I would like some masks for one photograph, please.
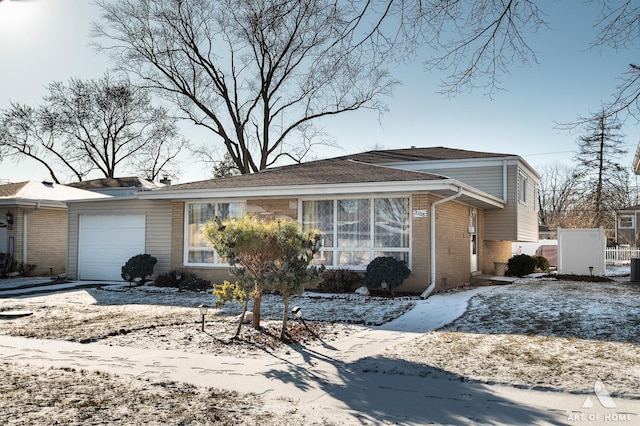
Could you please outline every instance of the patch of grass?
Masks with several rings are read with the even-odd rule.
[[[593,275],[588,275],[566,274],[549,274],[544,277],[547,278],[553,278],[557,280],[564,281],[594,282],[611,282],[615,280],[605,276]]]

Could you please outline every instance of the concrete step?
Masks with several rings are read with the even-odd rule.
[[[487,274],[480,274],[482,275],[471,276],[471,283],[475,285],[501,285],[510,284],[514,282],[520,278],[518,277],[506,276],[502,276]]]

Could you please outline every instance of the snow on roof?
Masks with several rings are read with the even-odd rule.
[[[64,185],[48,182],[28,181],[26,182],[16,183],[4,185],[0,185],[0,201],[5,200],[36,201],[53,201],[64,202],[70,200],[101,198],[105,198],[109,196],[94,192],[75,188]]]

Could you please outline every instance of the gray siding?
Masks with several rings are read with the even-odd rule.
[[[508,166],[507,171],[507,202],[505,208],[500,210],[487,210],[485,213],[485,223],[484,221],[485,231],[484,236],[486,240],[497,241],[512,241],[517,240],[516,236],[517,220],[517,201],[516,197],[517,173],[517,166]]]
[[[537,206],[537,192],[536,194],[537,179],[530,175],[527,175],[527,185],[526,202],[524,203],[517,201],[517,235],[515,240],[520,241],[529,241],[531,242],[538,241],[539,237]],[[519,172],[525,174],[524,169]]]
[[[487,240],[500,241],[538,241],[538,231],[537,198],[536,190],[538,181],[534,176],[527,174],[527,191],[525,204],[519,200],[518,192],[519,180],[519,173],[525,172],[514,165],[507,167],[507,203],[504,209],[500,210],[487,210],[485,217],[485,237]]]
[[[117,200],[82,202],[69,204],[69,234],[67,264],[67,274],[70,279],[77,279],[78,271],[79,215],[145,215],[146,220],[145,239],[145,252],[157,258],[158,262],[153,270],[156,274],[170,271],[171,251],[171,201],[157,200]]]
[[[422,170],[428,171],[452,178],[476,188],[501,199],[503,198],[503,168],[500,164],[495,166],[480,167],[446,168],[430,170]]]

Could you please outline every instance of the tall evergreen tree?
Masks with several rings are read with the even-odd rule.
[[[624,168],[618,161],[627,151],[622,146],[624,135],[620,133],[621,123],[614,117],[609,117],[604,111],[595,115],[585,128],[585,134],[578,139],[578,151],[575,157],[577,164],[577,177],[582,187],[583,205],[592,212],[590,226],[599,227],[612,227],[613,225],[610,221],[612,201],[613,196],[620,193],[620,173],[624,172]]]

